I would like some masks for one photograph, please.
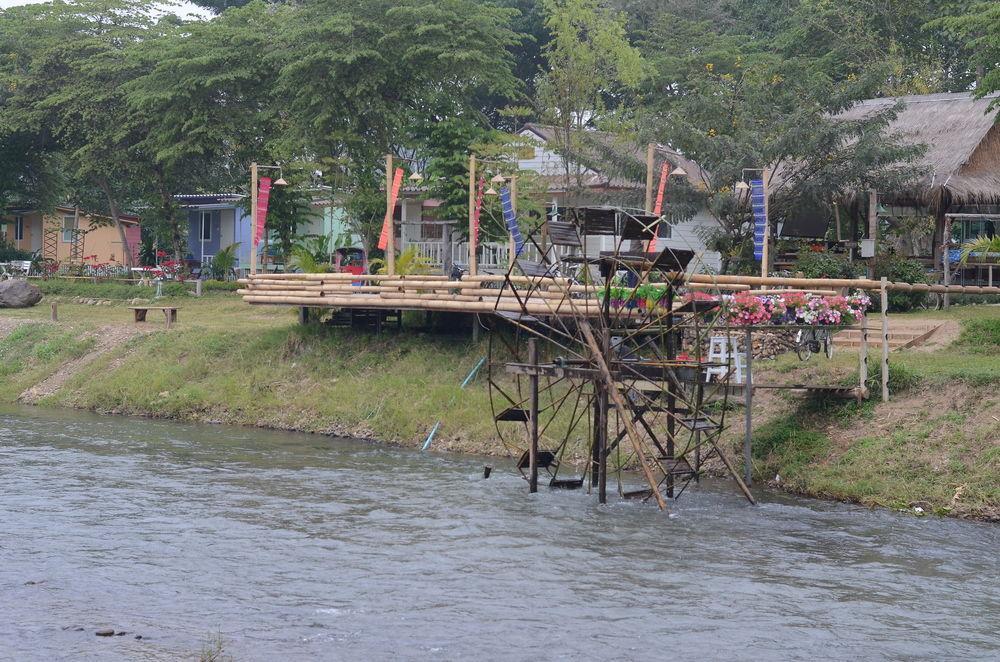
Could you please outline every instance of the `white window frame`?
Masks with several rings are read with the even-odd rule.
[[[212,239],[212,211],[200,211],[199,242],[210,242]],[[206,234],[206,228],[207,230],[207,237]]]
[[[78,218],[74,215],[62,215],[62,224],[61,241],[64,243],[73,243],[74,231],[78,229]],[[67,221],[72,221],[71,226],[67,228]]]

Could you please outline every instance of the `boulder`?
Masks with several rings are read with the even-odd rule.
[[[0,281],[0,308],[24,308],[36,305],[42,298],[42,293],[38,288],[25,280],[17,279],[10,279],[12,280]]]

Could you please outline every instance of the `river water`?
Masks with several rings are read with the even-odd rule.
[[[205,643],[220,635],[225,652],[237,660],[523,660],[734,659],[997,659],[1000,655],[1000,527],[877,511],[762,493],[760,507],[746,505],[728,482],[707,483],[685,494],[668,517],[647,504],[613,503],[603,508],[581,491],[526,493],[526,484],[500,465],[489,480],[482,480],[482,460],[293,434],[17,409],[0,413],[0,660],[195,660]],[[105,626],[129,632],[124,637],[95,637]]]

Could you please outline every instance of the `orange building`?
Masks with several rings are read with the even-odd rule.
[[[53,212],[42,212],[35,210],[9,210],[0,217],[0,236],[19,249],[32,252],[62,262],[81,262],[84,257],[93,256],[96,262],[124,262],[124,251],[118,231],[109,217],[89,213],[70,207],[57,207]],[[140,220],[137,216],[121,215],[130,252],[136,262],[140,241]]]

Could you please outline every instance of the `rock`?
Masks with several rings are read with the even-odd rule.
[[[109,637],[114,636],[115,630],[111,628],[101,629],[96,631],[95,634],[96,636],[105,637]]]
[[[115,636],[124,636],[128,634],[128,632],[126,631],[116,631],[115,634]]]
[[[143,638],[141,634],[138,634],[134,636],[134,639],[139,640],[140,640]]]
[[[29,283],[25,280],[15,279],[0,281],[0,308],[26,308],[36,305],[42,298],[42,293],[37,287]]]

